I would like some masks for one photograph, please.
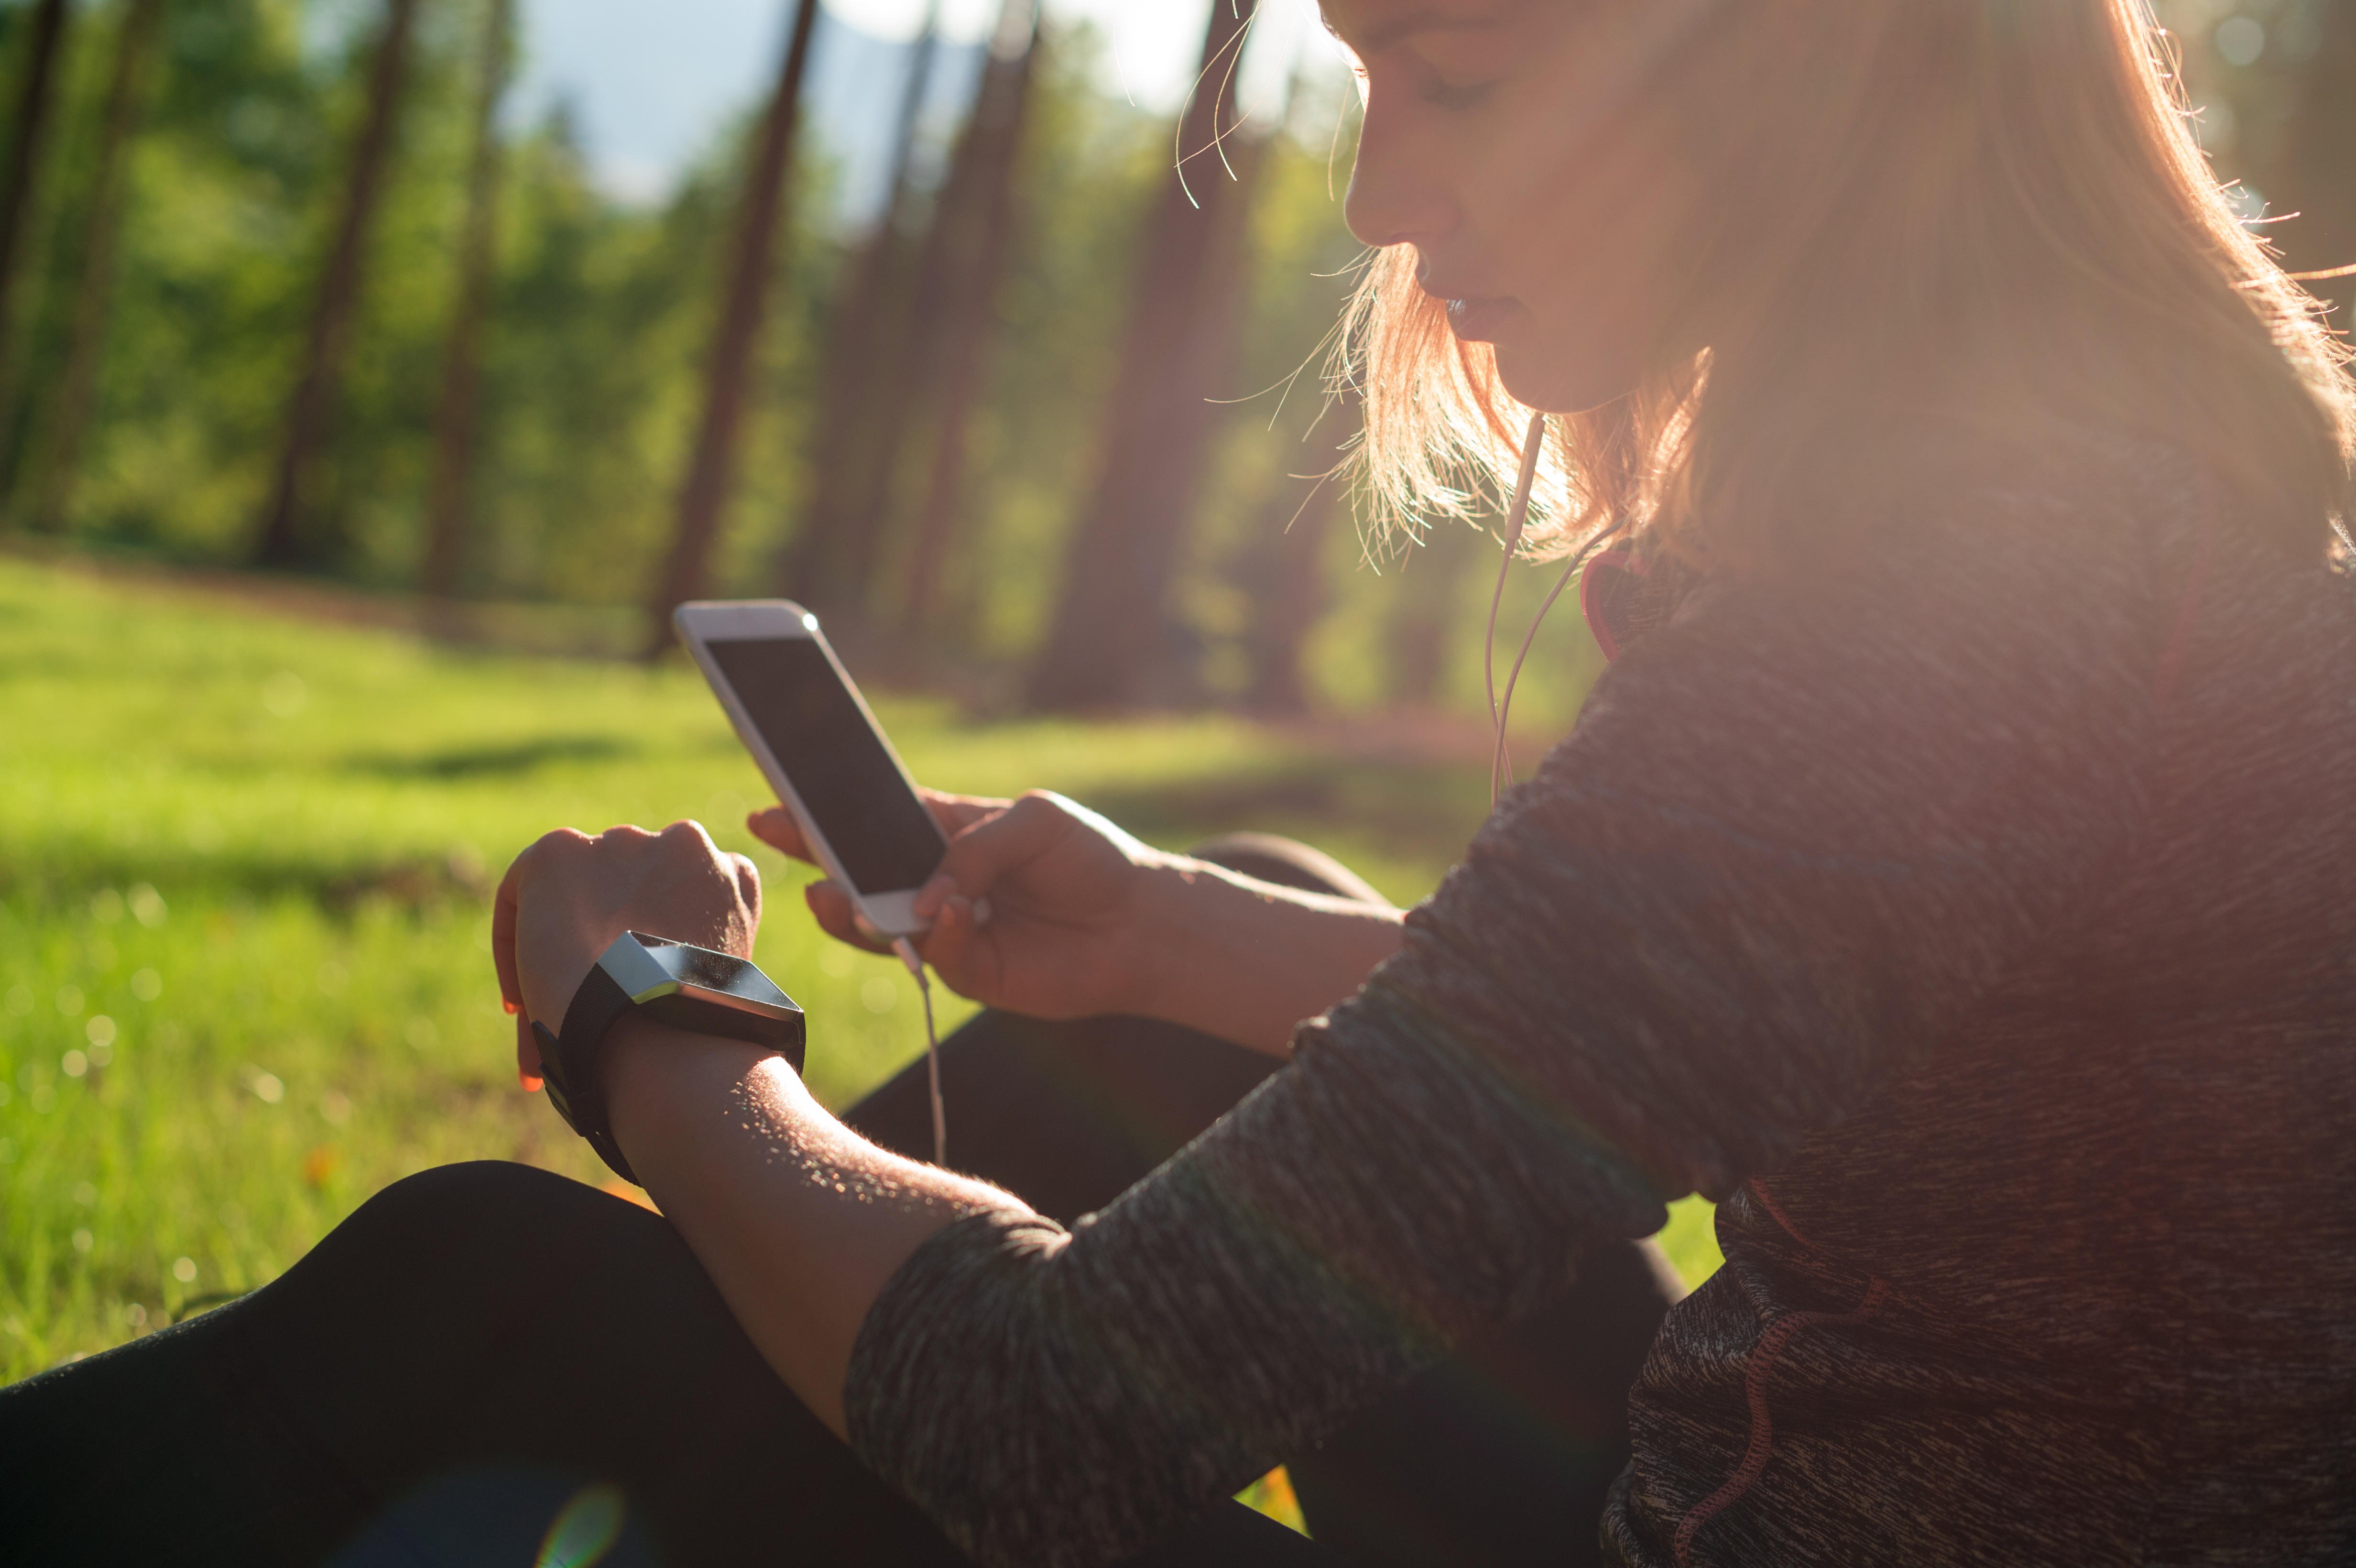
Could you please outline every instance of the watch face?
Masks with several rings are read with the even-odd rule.
[[[735,989],[742,976],[763,979],[756,966],[717,951],[680,944],[674,944],[649,950],[679,983],[708,990],[729,992]]]
[[[669,995],[692,994],[725,1007],[780,1018],[801,1013],[797,1004],[752,963],[717,951],[628,931],[609,948],[599,964],[639,1006]]]

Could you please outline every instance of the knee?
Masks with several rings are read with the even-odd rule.
[[[474,1161],[438,1167],[396,1181],[375,1195],[337,1229],[340,1239],[399,1255],[424,1253],[454,1260],[477,1252],[495,1263],[648,1225],[669,1235],[669,1228],[655,1215],[594,1189],[540,1168],[507,1161]]]
[[[290,1332],[302,1323],[357,1314],[363,1320],[435,1320],[438,1313],[475,1311],[474,1304],[504,1299],[519,1284],[562,1296],[591,1295],[691,1260],[674,1231],[657,1215],[578,1182],[517,1163],[486,1161],[444,1166],[393,1182],[360,1207],[257,1298],[256,1307],[273,1332]]]
[[[430,1168],[395,1181],[375,1194],[353,1217],[356,1222],[365,1217],[374,1223],[413,1223],[423,1220],[448,1225],[563,1205],[594,1189],[536,1168],[509,1161],[483,1160],[456,1163]]]
[[[1277,835],[1254,832],[1237,832],[1215,837],[1194,847],[1189,853],[1194,858],[1259,880],[1303,891],[1387,905],[1387,901],[1365,880],[1332,856],[1303,842]]]

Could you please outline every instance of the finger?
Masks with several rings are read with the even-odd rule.
[[[881,954],[890,951],[888,947],[875,943],[858,929],[853,917],[853,906],[847,893],[833,882],[821,880],[806,885],[804,891],[805,900],[821,929],[838,940],[869,952]]]
[[[1053,796],[1034,793],[1017,801],[1007,809],[979,819],[952,839],[934,877],[920,892],[912,908],[918,919],[930,919],[954,892],[970,899],[983,897],[1002,875],[1046,852],[1076,826],[1073,818]]]
[[[492,955],[504,1005],[509,1014],[521,1016],[522,996],[515,953],[518,913],[518,887],[523,857],[519,855],[509,867],[497,891],[492,916]]]
[[[746,827],[755,838],[790,857],[806,861],[813,860],[813,855],[792,814],[781,805],[751,812],[746,818]]]
[[[680,818],[669,823],[654,838],[666,855],[676,859],[680,869],[691,871],[708,869],[729,880],[734,894],[736,856],[720,850],[702,823],[692,818]]]
[[[758,869],[748,858],[739,854],[730,854],[727,859],[731,865],[738,898],[748,914],[752,931],[757,931],[762,912],[762,889]],[[751,933],[746,936],[749,944]]]
[[[954,992],[980,1000],[984,995],[975,974],[976,932],[969,903],[960,896],[950,896],[933,917],[929,928],[916,942],[920,956]]]
[[[593,842],[584,835],[569,827],[552,830],[535,841],[511,861],[495,897],[492,938],[494,963],[507,1011],[520,1018],[528,1017],[525,994],[522,988],[518,947],[521,885],[530,864],[554,859],[560,862]]]
[[[516,1020],[517,1037],[517,1061],[519,1084],[526,1093],[537,1092],[542,1087],[543,1073],[536,1038],[528,1021],[519,1016]]]
[[[945,834],[952,838],[975,823],[1009,808],[1013,803],[1008,799],[961,795],[920,788],[917,794]]]
[[[668,823],[651,840],[666,854],[688,864],[698,862],[712,865],[723,864],[726,859],[701,822],[688,817]]]
[[[820,881],[805,886],[805,900],[822,930],[837,940],[868,952],[882,954],[889,951],[888,947],[879,944],[861,928],[856,919],[855,907],[844,891],[831,882]]]
[[[911,939],[924,962],[945,976],[961,965],[967,953],[959,933],[953,928],[949,916],[949,906],[959,901],[952,895],[933,914],[925,930]]]

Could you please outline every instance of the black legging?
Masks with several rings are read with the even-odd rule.
[[[678,1234],[658,1216],[579,1184],[521,1166],[488,1162],[439,1168],[392,1185],[366,1204],[276,1282],[211,1313],[0,1392],[0,1563],[530,1564],[559,1512],[573,1502],[576,1522],[617,1496],[623,1524],[605,1563],[948,1564],[963,1561],[916,1510],[867,1472],[768,1371]],[[1231,1503],[1136,1560],[1141,1565],[1591,1563],[1602,1491],[1626,1460],[1625,1394],[1672,1292],[1649,1254],[1626,1246],[1596,1256],[1570,1297],[1418,1379],[1288,1465],[1317,1547]],[[1274,1061],[1174,1026],[1126,1018],[1049,1023],[986,1011],[942,1043],[953,1162],[1066,1221],[1101,1205],[1203,1129],[1275,1067]],[[849,1112],[848,1122],[884,1147],[926,1157],[932,1136],[921,1061]],[[1264,839],[1206,846],[1215,858],[1269,880],[1355,893],[1364,887],[1315,852]]]

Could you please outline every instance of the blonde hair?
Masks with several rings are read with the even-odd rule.
[[[2065,426],[2152,434],[2191,450],[2244,501],[2247,523],[2301,555],[2319,559],[2349,508],[2356,392],[2318,306],[2235,216],[2192,137],[2164,37],[2136,0],[1744,0],[1669,66],[1656,112],[1722,121],[1680,137],[1716,135],[1719,222],[1695,240],[1697,269],[1720,304],[1740,291],[1704,353],[1670,356],[1627,395],[1598,410],[1553,417],[1525,550],[1559,556],[1608,531],[1648,529],[1676,540],[1702,516],[1710,547],[1773,548],[1808,521],[1867,513],[1930,432],[1963,430],[1986,452],[2025,450]],[[1490,347],[1456,341],[1440,304],[1416,287],[1411,246],[1373,254],[1347,309],[1336,371],[1364,396],[1365,419],[1355,475],[1364,510],[1379,531],[1478,516],[1512,485],[1529,412],[1504,389]],[[1760,83],[1780,66],[1807,86],[1776,99],[1789,122],[1762,126]]]

